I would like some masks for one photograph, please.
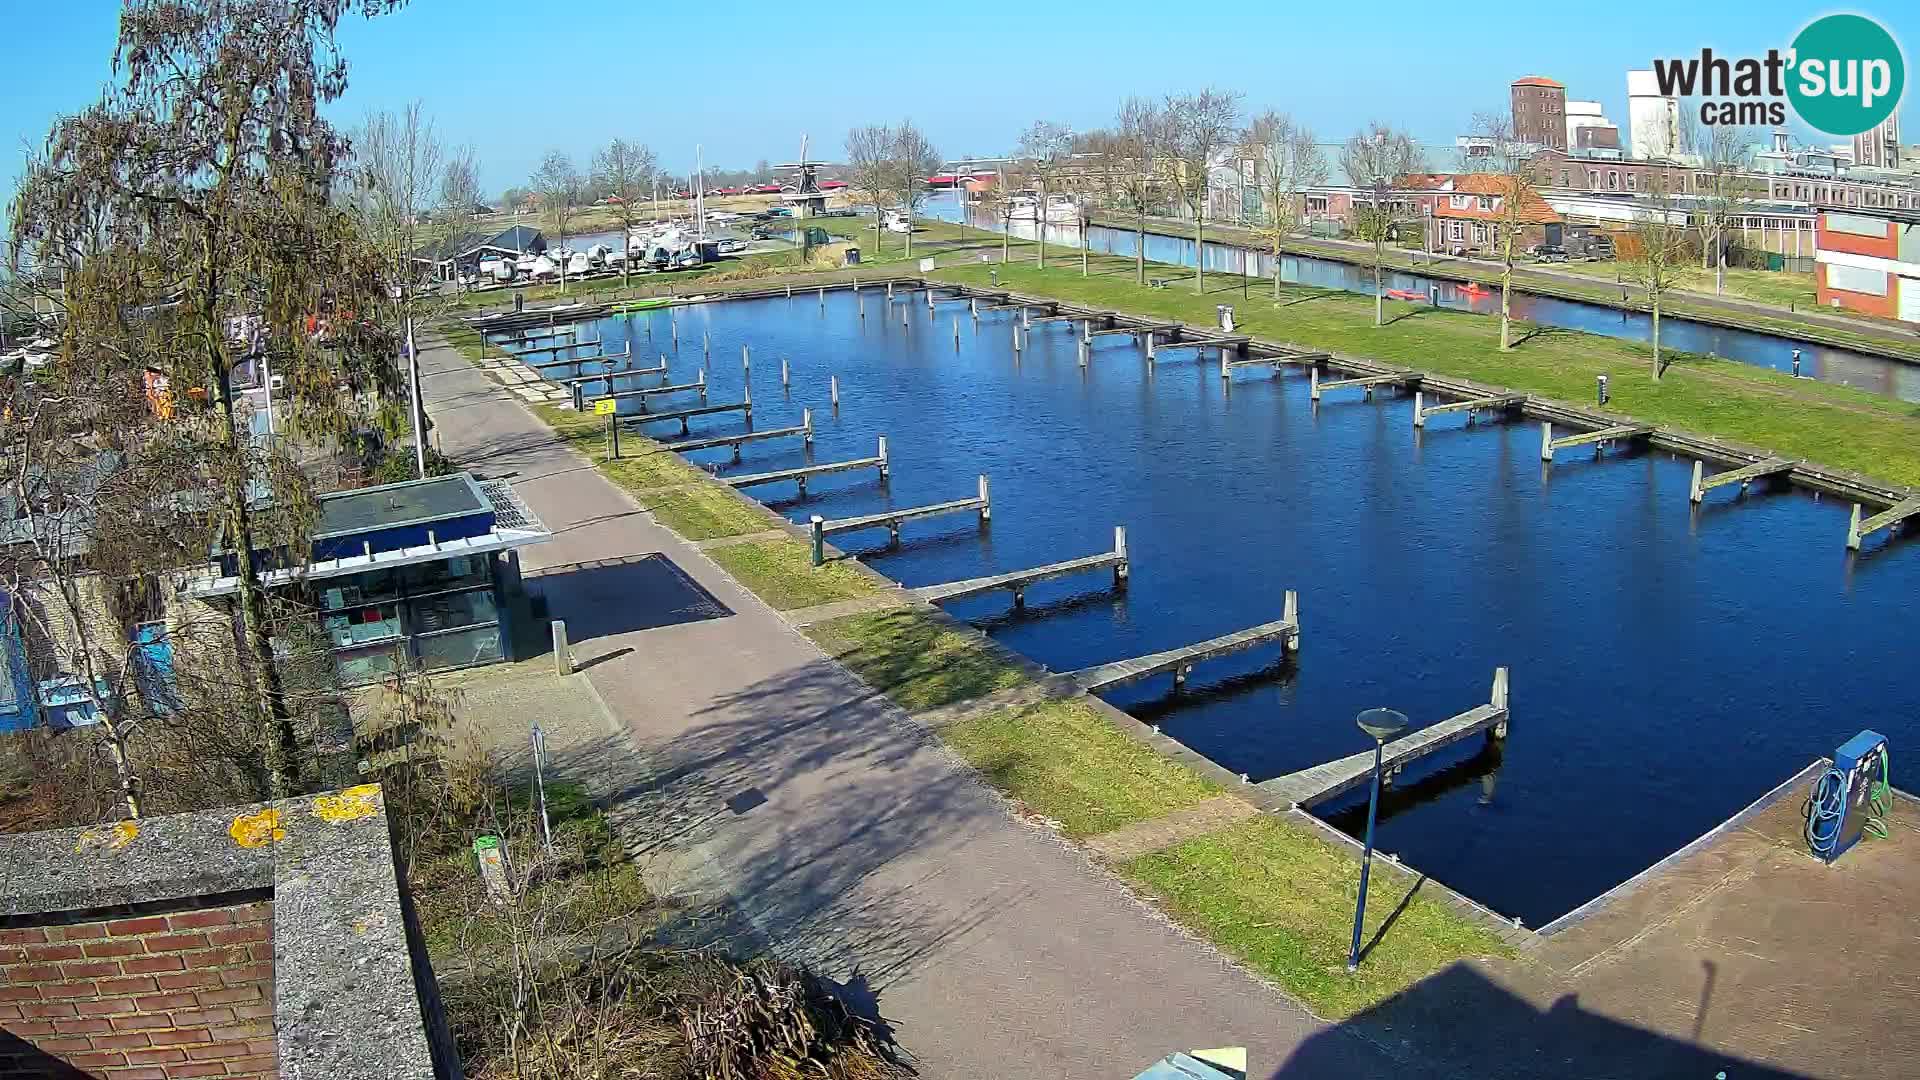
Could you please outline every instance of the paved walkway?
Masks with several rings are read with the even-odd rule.
[[[726,902],[756,935],[867,995],[931,1078],[1125,1078],[1174,1049],[1246,1044],[1255,1077],[1417,1077],[1435,1074],[1393,1056],[1370,1038],[1319,1023],[1300,1006],[1168,923],[1076,848],[1014,820],[1004,802],[889,702],[853,678],[689,544],[662,527],[456,352],[441,346],[423,352],[427,402],[444,452],[485,477],[506,477],[557,535],[522,554],[525,573],[567,625],[586,681],[622,733],[568,744],[556,763],[607,792],[657,887],[692,902]]]

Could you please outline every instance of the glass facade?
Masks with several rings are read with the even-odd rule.
[[[331,640],[341,678],[350,685],[372,682],[395,669],[402,657],[411,656],[427,669],[457,667],[496,662],[504,657],[501,618],[496,598],[492,562],[484,556],[457,556],[442,560],[325,579],[313,586],[322,628]]]

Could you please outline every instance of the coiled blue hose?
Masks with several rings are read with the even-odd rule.
[[[1805,834],[1810,849],[1814,855],[1825,860],[1833,858],[1844,815],[1847,786],[1847,774],[1830,765],[1824,774],[1817,780],[1810,798]]]

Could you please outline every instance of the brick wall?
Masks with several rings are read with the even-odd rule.
[[[243,1077],[252,1080],[277,1080],[273,1015],[274,987],[271,900],[95,921],[0,929],[0,1080],[65,1075],[48,1058],[59,1059],[87,1076],[114,1080],[170,1080],[199,1077]]]

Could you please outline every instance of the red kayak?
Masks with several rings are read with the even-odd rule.
[[[1387,289],[1384,294],[1390,298],[1409,301],[1426,301],[1429,297],[1424,293],[1410,290],[1392,289]]]

